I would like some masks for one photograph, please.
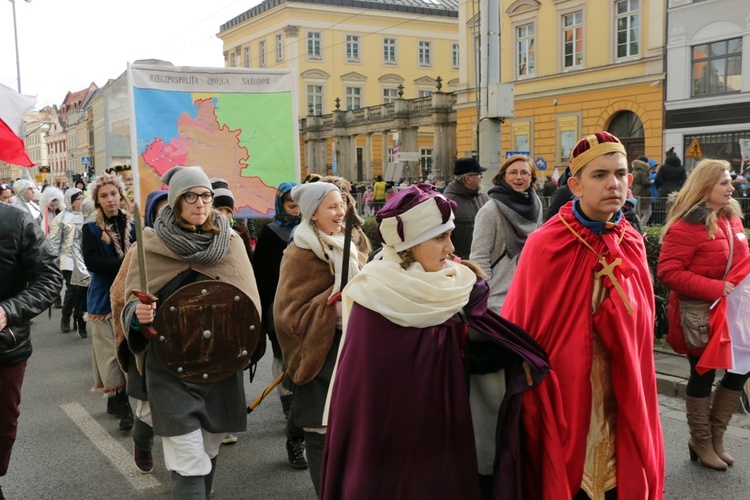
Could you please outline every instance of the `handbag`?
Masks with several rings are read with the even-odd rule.
[[[699,300],[680,299],[679,303],[681,324],[685,339],[688,348],[704,348],[708,343],[710,335],[710,310],[712,302]],[[732,265],[734,244],[734,237],[732,233],[731,225],[727,222],[729,231],[730,249],[729,257],[723,278],[725,279]]]

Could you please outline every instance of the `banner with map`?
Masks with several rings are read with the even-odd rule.
[[[131,147],[136,185],[136,196],[143,203],[149,192],[163,188],[159,178],[173,166],[201,166],[210,178],[221,178],[227,181],[235,201],[235,217],[244,218],[273,217],[276,187],[284,181],[299,181],[299,149],[296,89],[294,75],[289,70],[267,70],[243,68],[208,68],[131,64],[128,68],[131,108]]]

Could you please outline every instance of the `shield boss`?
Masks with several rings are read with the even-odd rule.
[[[223,380],[248,367],[260,338],[260,316],[253,303],[247,295],[235,286],[224,282],[207,280],[191,283],[179,289],[160,305],[154,323],[157,335],[152,341],[152,347],[160,363],[171,373],[183,380],[196,383],[208,383]]]

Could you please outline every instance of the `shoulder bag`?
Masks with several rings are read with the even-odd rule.
[[[706,347],[710,336],[710,312],[711,302],[700,300],[694,300],[680,299],[679,301],[681,324],[687,346],[694,349]],[[727,221],[729,232],[730,249],[729,256],[723,279],[727,276],[732,264],[734,245],[734,236],[732,232],[731,224]]]

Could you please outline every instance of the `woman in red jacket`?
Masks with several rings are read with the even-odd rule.
[[[750,375],[726,372],[713,396],[713,406],[710,399],[716,370],[711,370],[702,375],[696,369],[705,348],[688,348],[680,318],[680,300],[699,300],[711,303],[733,291],[735,285],[725,280],[732,247],[731,266],[736,265],[749,254],[747,239],[743,230],[741,209],[732,196],[733,191],[728,162],[720,160],[703,160],[698,164],[677,196],[665,223],[657,274],[662,283],[670,289],[668,342],[676,352],[687,355],[691,369],[686,391],[687,418],[691,436],[688,444],[692,461],[699,459],[703,467],[724,470],[735,461],[723,448],[723,435],[741,394],[741,389]]]

